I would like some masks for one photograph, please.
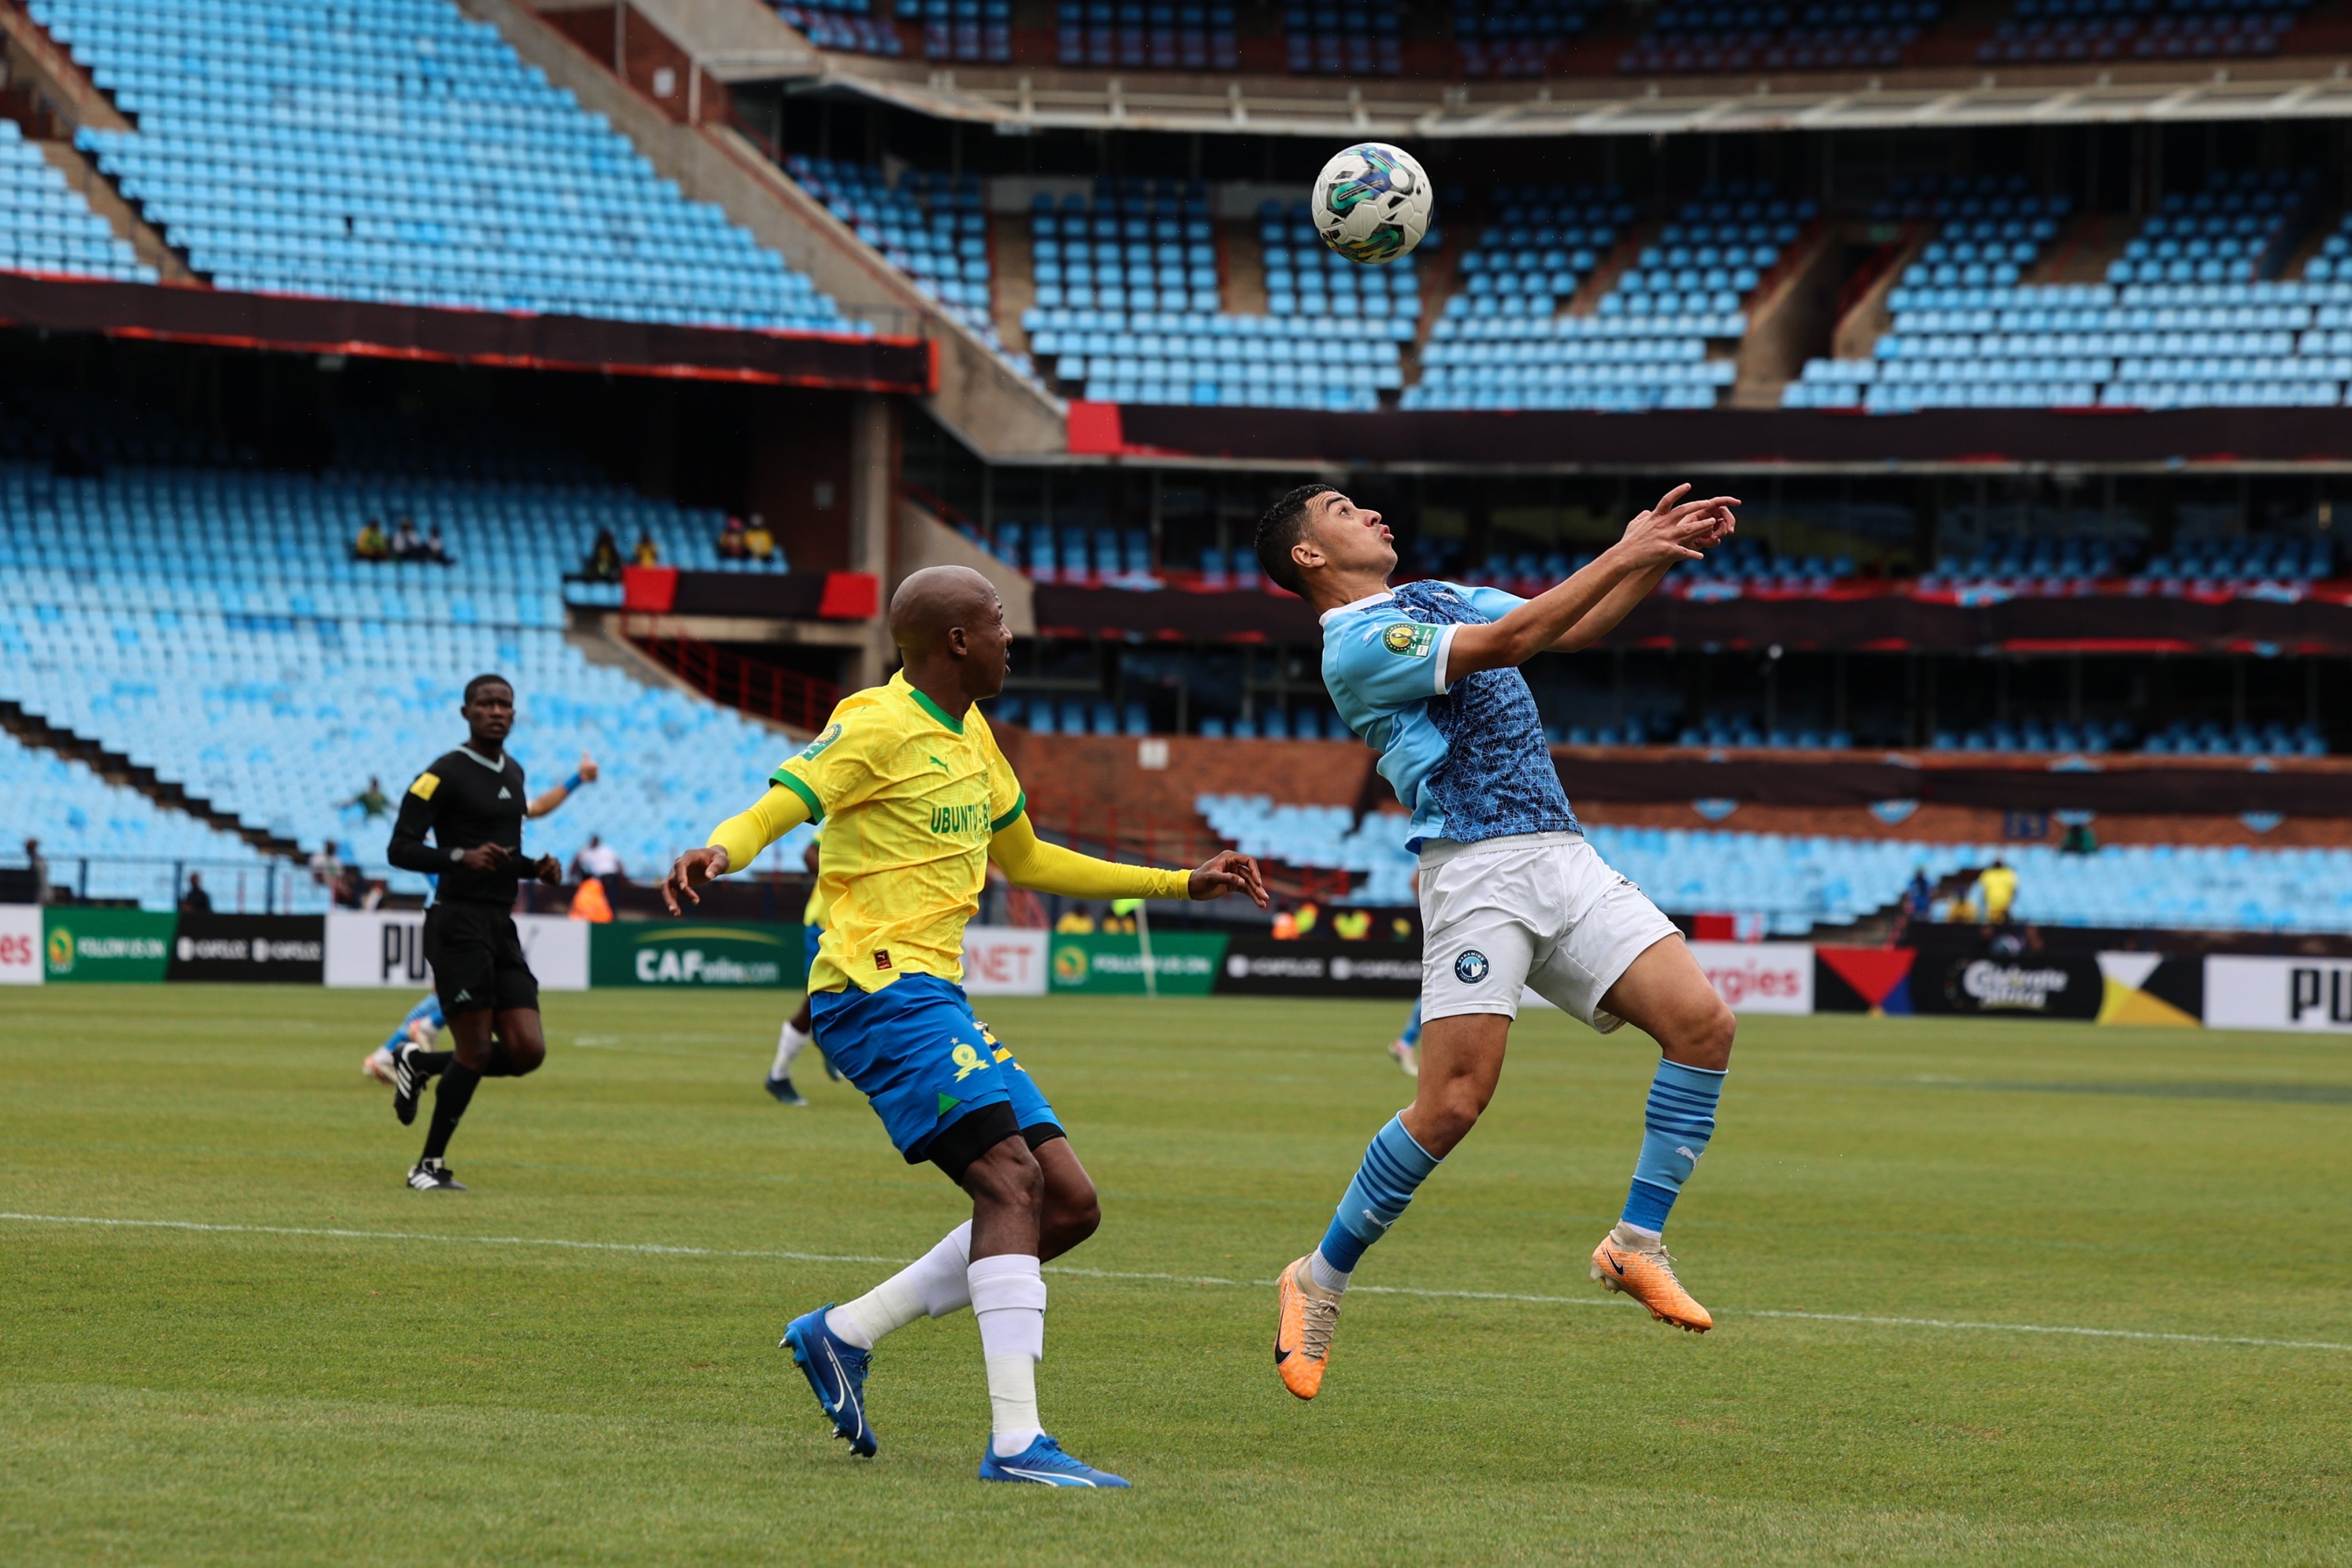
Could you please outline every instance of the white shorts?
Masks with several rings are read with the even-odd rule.
[[[1623,1020],[1600,1009],[1602,998],[1641,953],[1679,931],[1629,880],[1608,867],[1581,834],[1559,831],[1510,836],[1468,843],[1433,840],[1422,850],[1419,894],[1423,926],[1423,1020],[1470,1014],[1497,1014],[1516,1019],[1525,988],[1602,1033],[1618,1029]]]

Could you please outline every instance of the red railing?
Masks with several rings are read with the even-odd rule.
[[[805,731],[821,727],[842,695],[835,684],[723,649],[687,635],[631,638],[635,646],[713,701]]]

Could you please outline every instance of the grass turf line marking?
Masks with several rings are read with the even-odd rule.
[[[530,1247],[643,1255],[846,1263],[902,1264],[908,1260],[869,1255],[821,1254],[782,1250],[726,1249],[666,1244],[601,1242],[551,1238],[492,1237],[250,1225],[164,1219],[63,1216],[0,1211],[0,1222],[365,1240],[422,1241],[467,1245]],[[2038,1334],[2149,1342],[2352,1353],[2352,1343],[2154,1331],[1763,1309],[1718,1309],[1722,1315],[1948,1331]],[[1355,1292],[1408,1297],[1596,1307],[1637,1305],[1614,1296],[1597,1298],[1400,1287],[1354,1286]],[[1167,1273],[1103,1270],[1048,1264],[1045,1271],[1081,1278],[1245,1289],[1272,1288],[1276,1281]]]

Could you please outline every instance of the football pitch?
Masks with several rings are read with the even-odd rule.
[[[1271,1367],[1272,1275],[1316,1240],[1367,1139],[1410,1088],[1381,1051],[1404,1009],[1373,1002],[992,1000],[982,1010],[1046,1087],[1104,1195],[1103,1231],[1049,1275],[1044,1416],[1072,1451],[1134,1480],[1127,1494],[986,1487],[973,1479],[989,1414],[971,1318],[916,1323],[883,1345],[868,1393],[882,1454],[861,1463],[833,1439],[777,1337],[793,1314],[857,1292],[955,1223],[960,1197],[930,1168],[903,1166],[858,1096],[803,1062],[807,1110],[779,1109],[759,1089],[787,996],[670,992],[550,996],[550,1064],[530,1081],[485,1084],[449,1156],[471,1193],[425,1197],[401,1185],[419,1140],[355,1066],[411,998],[293,988],[61,987],[0,998],[0,1562],[458,1563],[2352,1562],[2352,1045],[2336,1040],[2027,1024],[1820,1018],[1746,1020],[1715,1143],[1669,1234],[1717,1332],[1685,1336],[1598,1292],[1584,1261],[1624,1197],[1651,1061],[1647,1042],[1529,1015],[1493,1111],[1357,1274],[1321,1399],[1294,1402]]]

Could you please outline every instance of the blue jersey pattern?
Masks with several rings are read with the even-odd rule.
[[[409,1025],[420,1019],[427,1021],[437,1032],[446,1023],[438,996],[435,993],[428,993],[418,1002],[413,1006],[380,1049],[395,1051],[406,1039]]]
[[[1426,580],[1408,584],[1384,598],[1333,611],[1324,618],[1323,678],[1343,719],[1382,755],[1378,768],[1412,814],[1409,848],[1433,839],[1474,841],[1513,834],[1580,831],[1553,763],[1531,693],[1517,668],[1476,672],[1442,689],[1438,685],[1455,625],[1492,622],[1523,601],[1500,591]]]

